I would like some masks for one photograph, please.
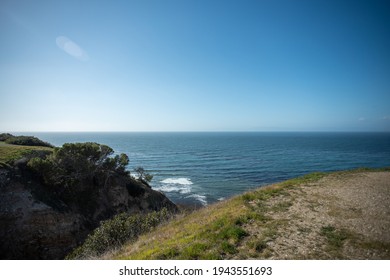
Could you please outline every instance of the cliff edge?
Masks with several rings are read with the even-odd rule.
[[[176,206],[162,193],[152,190],[149,186],[130,176],[124,167],[129,161],[120,163],[121,159],[117,156],[112,156],[112,150],[108,147],[94,143],[79,144],[69,144],[68,149],[65,154],[63,148],[56,148],[52,151],[39,151],[31,152],[1,165],[0,170],[0,240],[0,259],[62,259],[73,249],[82,243],[88,234],[99,225],[101,221],[108,219],[121,212],[134,213],[145,213],[165,208],[173,212],[177,210]],[[13,149],[10,144],[6,149]],[[91,157],[84,154],[91,153]]]

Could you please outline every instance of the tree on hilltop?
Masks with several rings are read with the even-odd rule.
[[[129,158],[126,154],[122,154],[113,156],[114,151],[109,146],[91,142],[85,143],[66,143],[61,147],[55,148],[51,154],[44,159],[40,158],[34,158],[29,161],[28,165],[42,176],[46,184],[56,186],[60,186],[66,189],[72,188],[76,184],[86,181],[93,182],[98,185],[105,185],[110,177],[115,174],[130,174],[125,170],[129,162]]]
[[[148,173],[147,173],[143,167],[138,167],[133,170],[137,173],[138,179],[139,180],[143,183],[150,187],[149,183],[150,183],[154,176]]]

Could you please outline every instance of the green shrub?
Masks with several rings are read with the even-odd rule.
[[[0,141],[5,141],[10,138],[15,136],[11,135],[13,134],[5,133],[1,133],[0,136]]]
[[[230,240],[234,240],[235,243],[239,242],[243,237],[247,236],[247,232],[243,229],[240,227],[236,225],[228,225],[230,226],[226,226],[219,232],[218,237],[218,239]]]
[[[117,248],[126,242],[134,240],[141,234],[148,232],[161,223],[168,220],[172,214],[164,207],[160,212],[153,212],[146,214],[134,214],[122,213],[115,216],[109,220],[101,222],[101,225],[97,228],[88,236],[83,245],[72,252],[67,258],[72,259],[87,258],[100,255],[110,250]]]
[[[237,253],[237,250],[235,245],[233,245],[227,241],[223,241],[221,244],[221,251],[226,254],[233,254]]]
[[[338,230],[334,227],[329,225],[330,226],[326,226],[322,227],[320,233],[327,238],[328,243],[331,247],[338,248],[342,247],[344,241],[348,238],[350,234],[345,230],[341,229],[342,230]]]
[[[153,175],[147,173],[143,167],[138,167],[133,170],[137,173],[138,180],[139,180],[144,183],[144,184],[149,185],[149,184],[153,178]]]
[[[113,156],[113,151],[109,146],[89,142],[87,143],[69,143],[65,144],[60,148],[55,148],[51,154],[44,158],[34,158],[30,159],[27,165],[42,181],[43,185],[50,189],[49,193],[56,199],[62,201],[67,205],[80,211],[86,215],[92,214],[98,206],[96,198],[101,190],[109,186],[115,180],[129,174],[126,170],[126,166],[129,162],[127,155],[123,154]]]
[[[196,242],[192,244],[191,244],[183,250],[182,255],[183,258],[188,260],[199,259],[204,253],[208,248],[209,246],[205,244]]]
[[[113,151],[110,147],[96,143],[86,142],[88,143],[66,143],[60,148],[55,148],[52,154],[44,159],[40,158],[35,158],[29,161],[28,166],[42,176],[46,185],[59,186],[65,189],[70,189],[79,183],[84,182],[95,182],[95,184],[104,184],[113,174],[128,174],[126,170],[126,166],[129,162],[128,156],[124,154],[112,156]]]

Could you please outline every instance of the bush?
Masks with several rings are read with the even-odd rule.
[[[67,258],[70,259],[78,259],[95,257],[104,253],[110,250],[118,248],[126,242],[135,240],[142,234],[150,231],[158,225],[166,221],[170,218],[171,214],[165,207],[160,212],[153,212],[146,214],[134,214],[122,213],[109,220],[105,221],[88,236],[83,245],[74,250]]]
[[[137,173],[138,180],[145,184],[146,185],[150,187],[149,183],[150,183],[154,176],[148,173],[147,173],[143,167],[138,167],[133,170]]]
[[[3,138],[6,138],[5,141],[8,144],[18,145],[29,146],[35,146],[50,147],[54,147],[54,146],[35,137],[31,136],[13,136],[9,137],[6,135],[4,136],[3,134]]]
[[[5,133],[1,133],[0,136],[0,141],[5,141],[10,138],[15,136],[11,135],[13,134]]]

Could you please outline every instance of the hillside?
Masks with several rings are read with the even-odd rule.
[[[152,190],[148,184],[141,179],[135,179],[126,168],[129,160],[126,154],[115,155],[110,147],[96,143],[67,143],[60,147],[24,146],[31,143],[41,145],[42,141],[34,137],[27,137],[23,136],[10,139],[18,145],[0,142],[0,240],[0,259],[61,259],[83,242],[89,233],[99,226],[102,221],[109,219],[120,213],[142,216],[162,210],[174,212],[178,209],[163,193]]]
[[[330,173],[316,173],[252,191],[223,202],[181,216],[128,244],[116,252],[104,255],[102,259],[390,259],[390,170],[364,170]]]

